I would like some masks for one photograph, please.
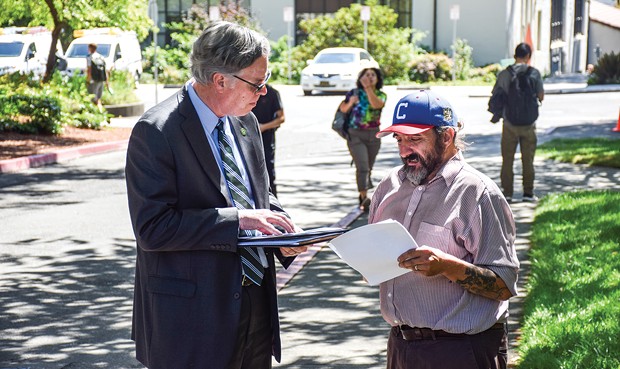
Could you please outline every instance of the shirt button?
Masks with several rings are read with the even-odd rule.
[[[240,293],[236,292],[236,294],[235,292],[233,296],[234,298],[235,299],[239,299],[240,297]]]
[[[397,324],[401,323],[397,320],[394,320],[395,325],[396,324]]]
[[[412,214],[411,210],[410,212],[409,210],[408,215],[411,216]]]
[[[388,293],[387,296],[391,298],[392,297],[392,293]]]

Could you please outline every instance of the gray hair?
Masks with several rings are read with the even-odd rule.
[[[234,74],[249,66],[257,59],[263,56],[269,57],[270,51],[270,45],[267,39],[255,31],[237,24],[223,21],[217,21],[208,26],[194,43],[192,52],[190,56],[191,72],[193,77],[201,84],[209,84],[214,73]]]
[[[449,129],[453,129],[455,133],[453,141],[456,148],[463,151],[467,148],[468,144],[464,141],[464,135],[460,131],[464,126],[463,122],[459,121],[458,123],[458,127],[447,126],[443,126],[439,127],[439,126],[434,127],[436,134],[440,136]]]

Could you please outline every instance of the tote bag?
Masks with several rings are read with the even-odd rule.
[[[348,127],[350,114],[353,109],[352,107],[348,112],[345,113],[340,110],[340,105],[345,101],[342,101],[338,106],[334,118],[332,122],[332,129],[337,133],[343,138],[349,140]],[[353,95],[357,95],[357,89]]]

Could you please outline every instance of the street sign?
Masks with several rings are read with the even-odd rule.
[[[292,22],[294,19],[294,10],[292,6],[287,6],[283,8],[283,18],[284,22]]]
[[[369,21],[370,19],[370,13],[371,11],[370,6],[362,6],[361,10],[360,15],[362,21]]]
[[[457,4],[455,4],[450,7],[450,20],[459,20],[460,16],[460,6]]]

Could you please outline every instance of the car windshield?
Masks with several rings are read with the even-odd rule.
[[[355,61],[355,55],[350,53],[326,53],[318,56],[315,62],[318,64],[335,63],[351,63]]]
[[[23,42],[19,42],[15,41],[17,42],[13,42],[7,43],[8,42],[0,43],[0,57],[18,57],[21,53],[24,44]]]
[[[73,44],[67,54],[67,57],[78,58],[84,58],[88,56],[88,44],[79,44],[75,43],[77,44]],[[97,44],[97,52],[103,56],[104,58],[108,57],[110,50],[110,44]]]

